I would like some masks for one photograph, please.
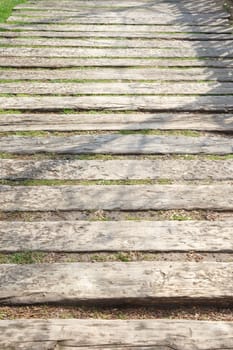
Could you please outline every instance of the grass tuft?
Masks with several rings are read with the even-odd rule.
[[[0,23],[5,22],[7,18],[11,15],[12,9],[17,5],[21,3],[25,3],[27,1],[25,0],[0,0]]]

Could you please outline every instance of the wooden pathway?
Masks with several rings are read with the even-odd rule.
[[[0,193],[0,258],[9,260],[17,254],[19,263],[22,252],[50,257],[50,262],[43,258],[40,264],[5,263],[0,265],[0,304],[12,306],[54,303],[58,304],[97,305],[139,305],[198,305],[233,306],[233,30],[228,13],[220,0],[29,0],[15,8],[7,23],[0,25]],[[118,320],[6,319],[0,321],[0,349],[49,350],[87,349],[124,350],[200,350],[233,349],[233,322],[155,319],[151,320]],[[146,258],[136,261],[125,261],[123,253],[141,252]],[[92,252],[103,261],[93,261],[88,257]],[[52,257],[55,253],[61,256],[60,262],[54,262]],[[87,255],[86,261],[79,261],[78,254]]]

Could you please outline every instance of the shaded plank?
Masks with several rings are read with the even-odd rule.
[[[185,48],[196,50],[198,53],[198,50],[206,50],[210,49],[215,50],[222,50],[225,48],[226,51],[233,49],[233,44],[232,40],[225,40],[220,42],[215,40],[196,41],[190,40],[175,40],[174,38],[163,40],[153,39],[148,39],[144,38],[143,40],[138,39],[112,38],[82,38],[78,39],[66,38],[30,38],[32,37],[24,38],[4,38],[0,37],[0,45],[24,46],[28,46],[32,47],[34,46],[61,47],[63,48],[68,47],[107,47],[112,48],[116,47],[135,48],[161,48],[165,49],[178,48],[182,49]]]
[[[63,211],[72,210],[157,210],[182,209],[191,210],[195,209],[214,210],[233,210],[233,185],[227,185],[128,185],[111,185],[71,186],[0,186],[1,195],[0,202],[2,211],[55,211],[59,210]]]
[[[110,13],[106,13],[106,17],[103,13],[97,14],[89,14],[85,13],[78,15],[72,16],[68,15],[68,16],[56,14],[52,14],[33,16],[27,16],[22,13],[21,15],[13,14],[8,18],[8,22],[35,23],[54,23],[77,24],[81,23],[100,24],[138,24],[138,25],[147,23],[153,25],[180,25],[178,24],[184,25],[188,23],[190,25],[206,25],[211,26],[226,25],[230,24],[228,18],[209,18],[209,15],[205,16],[200,16],[200,15],[195,18],[191,15],[177,17],[171,16],[155,16],[151,15],[151,12],[145,14],[140,12],[136,14],[125,14],[119,15],[118,13],[111,15]]]
[[[11,114],[0,114],[0,131],[12,131],[43,130],[71,131],[78,130],[136,130],[149,129],[172,130],[184,130],[188,129],[195,130],[222,131],[233,131],[233,114],[198,113],[132,113],[126,114],[115,113],[101,114],[101,112],[94,114],[86,114],[82,113],[74,114],[59,114],[53,113],[47,114],[39,113]]]
[[[81,31],[92,32],[103,32],[101,31],[110,32],[130,32],[134,33],[135,31],[145,33],[172,33],[204,33],[223,34],[225,33],[232,34],[232,28],[230,25],[226,26],[210,26],[206,25],[202,26],[185,24],[176,25],[145,25],[145,24],[134,26],[136,25],[121,24],[123,25],[111,24],[106,25],[100,24],[74,24],[70,25],[68,24],[44,23],[38,24],[34,23],[22,24],[13,24],[1,23],[1,28],[11,30],[32,30],[55,31],[60,31],[77,32]]]
[[[157,95],[161,94],[174,95],[178,94],[187,95],[193,94],[204,95],[220,95],[229,94],[233,95],[233,82],[163,82],[155,83],[151,82],[106,82],[102,83],[96,82],[68,83],[70,82],[57,83],[29,82],[7,83],[0,83],[0,93],[5,94],[17,94],[24,93],[22,94],[55,95],[73,95],[86,94],[90,95],[106,94],[106,95],[113,94],[120,94],[133,95],[140,94]]]
[[[218,348],[229,349],[233,347],[233,322],[177,320],[101,320],[53,319],[47,320],[24,320],[4,320],[0,321],[0,326],[1,336],[0,343],[2,350],[7,350],[12,347],[19,348],[23,350],[48,350],[61,344],[64,350],[73,349],[85,349],[90,350],[94,348],[108,350],[144,350],[149,349],[168,350],[175,347],[178,350],[214,350]],[[27,342],[22,342],[22,339],[27,339]]]
[[[65,303],[69,302],[82,303],[88,302],[117,303],[131,302],[150,303],[172,302],[176,303],[205,302],[231,302],[233,298],[232,284],[233,272],[233,263],[226,263],[204,262],[199,263],[189,262],[146,262],[123,263],[119,262],[103,263],[40,264],[22,265],[0,265],[0,303],[5,304],[24,304],[52,302],[60,302]]]
[[[86,135],[64,136],[36,137],[9,136],[0,138],[0,151],[8,153],[28,154],[52,152],[64,154],[92,154],[104,153],[117,154],[165,154],[169,153],[174,154],[197,154],[201,153],[210,154],[229,154],[233,153],[233,139],[228,137],[218,137],[208,136],[194,137],[161,135],[136,135],[102,134],[100,135]]]
[[[60,31],[32,30],[25,30],[21,27],[21,31],[0,31],[0,37],[9,38],[25,38],[29,37],[52,38],[90,38],[95,37],[102,38],[100,37],[113,38],[139,38],[162,39],[170,39],[169,42],[170,44],[173,39],[179,40],[180,39],[186,40],[192,43],[198,40],[205,41],[211,40],[216,41],[223,41],[227,40],[232,41],[233,39],[233,35],[229,34],[220,34],[198,33],[176,33],[144,32],[136,31],[132,32],[128,31],[122,31],[118,32],[114,31],[74,31],[72,32],[64,31],[63,32],[61,28]],[[184,41],[181,42],[184,43]]]
[[[5,67],[17,67],[30,68],[34,67],[63,68],[83,67],[87,66],[100,67],[103,71],[105,67],[136,67],[134,66],[161,67],[165,68],[170,67],[204,67],[209,70],[211,68],[221,67],[224,68],[233,67],[233,60],[227,59],[171,59],[173,58],[168,59],[150,58],[152,59],[140,58],[61,58],[57,58],[49,57],[51,58],[41,57],[38,61],[38,57],[24,57],[22,56],[18,57],[10,56],[6,58],[0,55],[0,66]],[[224,78],[218,78],[221,79],[226,79]]]
[[[73,48],[64,48],[60,47],[52,48],[43,47],[39,48],[15,47],[10,47],[0,48],[0,55],[4,55],[5,57],[12,56],[22,56],[57,57],[119,57],[152,58],[206,58],[210,57],[227,58],[233,58],[233,48],[225,49],[227,48],[221,48],[221,44],[218,48],[195,48],[167,49],[145,48],[136,48],[138,49],[130,48],[87,48],[83,47]]]
[[[233,110],[233,100],[232,96],[223,95],[217,96],[155,96],[151,95],[143,96],[93,96],[63,96],[59,97],[51,96],[11,97],[0,97],[0,104],[2,109],[9,110],[13,109],[22,110],[58,111],[59,110],[69,109],[80,110],[114,110],[118,111],[122,110],[143,111],[184,111],[199,111],[222,112],[229,112]]]
[[[112,80],[116,79],[127,80],[143,80],[176,81],[178,80],[183,81],[188,81],[192,80],[195,81],[199,80],[218,81],[226,81],[233,82],[233,75],[232,68],[212,68],[208,69],[204,67],[190,68],[182,69],[184,68],[153,68],[149,67],[145,68],[108,68],[102,67],[101,69],[97,68],[89,68],[84,69],[80,68],[50,70],[52,69],[18,69],[0,70],[0,79],[5,80],[49,80],[47,79],[56,80],[62,79],[71,80]]]
[[[8,222],[0,221],[0,252],[32,251],[61,252],[81,252],[114,251],[143,251],[166,252],[187,252],[191,251],[206,252],[233,252],[233,222],[229,221],[223,222],[204,222],[192,221],[188,222],[166,221],[144,221],[138,222],[133,221],[91,222],[86,221],[38,222]]]
[[[0,162],[1,167],[0,178],[5,179],[17,180],[22,179],[53,179],[62,180],[66,179],[70,180],[74,179],[79,180],[113,180],[162,179],[164,178],[178,181],[181,180],[216,180],[220,181],[233,180],[233,160],[221,160],[217,161],[209,160],[158,160],[132,160],[128,159],[124,160],[41,160],[38,161],[32,160],[1,159]]]

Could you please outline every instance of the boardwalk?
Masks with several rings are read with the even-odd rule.
[[[103,305],[109,307],[128,305],[137,309],[140,305],[180,307],[200,305],[231,308],[233,301],[233,62],[233,32],[226,6],[219,0],[103,0],[30,0],[15,7],[7,23],[1,25],[0,38],[0,182],[0,307],[9,306],[14,310],[18,305],[30,306],[36,304],[43,306],[48,304],[84,306]],[[200,314],[197,320],[189,319],[100,320],[56,319],[23,319],[8,320],[0,311],[0,349],[47,350],[55,349],[200,350],[233,349],[233,327],[232,316],[226,319],[203,321]]]

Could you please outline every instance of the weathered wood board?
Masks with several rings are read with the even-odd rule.
[[[183,24],[177,25],[143,25],[145,24],[134,26],[136,25],[120,24],[106,24],[108,25],[100,24],[92,24],[88,23],[78,24],[71,24],[47,23],[43,23],[13,24],[1,23],[1,28],[11,30],[33,30],[54,31],[83,32],[103,32],[101,31],[110,32],[130,32],[133,34],[135,31],[145,33],[171,33],[171,35],[178,33],[192,33],[190,34],[198,33],[227,34],[225,33],[232,34],[232,27],[229,25],[220,26],[196,25]]]
[[[230,49],[222,48],[220,44],[219,47],[213,48],[202,48],[201,46],[196,48],[174,48],[170,49],[144,48],[92,48],[80,47],[74,48],[64,47],[56,47],[52,48],[48,47],[31,48],[25,47],[8,47],[0,48],[0,55],[5,55],[5,57],[12,56],[24,56],[55,57],[75,57],[79,58],[84,57],[108,57],[119,58],[123,57],[140,58],[217,58],[233,58],[233,48],[228,48]]]
[[[217,50],[221,49],[232,50],[233,48],[233,41],[225,39],[225,40],[220,42],[215,40],[206,40],[202,41],[169,39],[164,40],[154,39],[150,39],[142,38],[144,39],[122,38],[74,38],[76,39],[68,38],[30,38],[24,37],[4,38],[0,36],[0,45],[15,46],[26,46],[35,47],[33,46],[59,47],[63,48],[68,47],[86,47],[93,48],[91,47],[114,48],[118,47],[121,48],[148,48],[171,49],[171,48],[178,49],[178,48],[183,49],[185,48],[198,51],[199,50]]]
[[[150,58],[152,59],[142,58],[68,58],[56,57],[58,58],[50,57],[40,57],[39,61],[37,57],[24,57],[22,56],[18,57],[10,56],[6,58],[0,55],[0,67],[7,67],[30,68],[34,67],[44,68],[63,68],[86,67],[101,67],[102,72],[107,67],[114,67],[116,68],[141,66],[145,67],[164,68],[171,67],[175,68],[184,67],[190,68],[203,67],[209,71],[215,68],[226,68],[233,67],[233,60],[227,59],[177,59],[168,59]],[[222,74],[223,70],[222,69],[221,75],[217,80],[222,80],[226,79],[224,74]],[[183,76],[183,80],[189,79],[190,73],[189,71],[189,75]],[[196,72],[195,76],[191,74],[192,80],[195,80],[197,72]],[[232,81],[232,79],[229,75],[228,81]],[[160,73],[160,79],[164,79],[162,74],[162,77]],[[135,75],[132,79],[136,79]],[[174,72],[173,74],[173,80],[174,78]],[[215,72],[214,76],[216,76]]]
[[[40,113],[4,114],[0,114],[0,132],[9,131],[50,130],[57,131],[94,130],[137,130],[148,129],[171,130],[191,130],[222,131],[233,132],[233,117],[232,113],[227,114],[221,113],[210,113],[208,114],[202,113],[129,113],[101,113],[92,114],[84,113],[70,114],[63,114],[51,113],[46,114]]]
[[[65,350],[71,349],[91,350],[95,349],[114,350],[154,350],[155,348],[159,350],[168,350],[172,348],[179,350],[215,350],[216,348],[229,349],[233,348],[233,322],[177,320],[169,320],[165,319],[151,320],[79,320],[75,319],[27,320],[23,319],[21,320],[4,320],[0,321],[0,328],[1,334],[0,345],[2,350],[8,350],[11,348],[26,350],[49,350],[58,346]]]
[[[210,112],[233,112],[233,99],[231,95],[203,96],[162,96],[147,95],[145,96],[130,95],[126,96],[116,96],[92,95],[90,96],[35,96],[23,97],[19,96],[13,97],[0,97],[0,105],[3,110],[36,110],[45,112],[52,111],[58,111],[66,109],[71,109],[76,111],[91,110],[101,111],[105,110],[112,111],[143,111],[152,112],[159,111],[189,112],[193,111]]]
[[[53,81],[62,80],[76,80],[75,83],[79,80],[83,80],[84,82],[87,80],[132,80],[130,81],[139,80],[156,81],[160,82],[164,81],[175,82],[179,81],[180,85],[184,81],[192,81],[197,83],[201,80],[207,80],[211,85],[211,81],[228,82],[233,82],[233,72],[232,68],[213,68],[199,67],[195,68],[191,67],[185,68],[159,68],[161,67],[154,68],[150,67],[142,68],[116,68],[118,67],[108,68],[102,67],[102,69],[86,67],[88,68],[59,69],[55,70],[47,69],[8,69],[0,71],[0,79],[3,80],[55,80]],[[115,64],[113,60],[112,65]]]
[[[1,170],[0,175],[0,179],[9,179],[14,180],[30,179],[83,180],[126,180],[151,179],[156,180],[165,178],[170,180],[179,181],[212,180],[215,181],[233,181],[233,159],[225,160],[172,160],[160,159],[152,160],[132,160],[132,159],[118,160],[34,160],[0,159],[0,164]]]
[[[14,222],[0,221],[0,252],[34,251],[59,252],[82,252],[115,251],[137,251],[170,252],[187,252],[191,251],[206,252],[233,252],[233,221],[227,221],[218,222],[196,221],[179,222],[175,221],[128,221],[90,222],[86,221],[32,222]]]
[[[47,152],[66,154],[114,154],[165,154],[169,153],[174,154],[198,154],[202,153],[209,154],[217,154],[221,155],[228,154],[232,154],[233,148],[233,139],[229,137],[200,136],[200,137],[160,135],[140,135],[135,134],[129,135],[107,134],[101,134],[99,135],[84,135],[64,136],[36,137],[8,136],[10,137],[0,137],[0,151],[8,153],[28,154],[39,153],[49,153]]]
[[[233,35],[229,34],[190,33],[163,33],[159,32],[127,31],[106,31],[75,31],[71,32],[67,31],[63,31],[60,27],[60,31],[38,30],[31,28],[33,30],[26,29],[25,31],[22,27],[20,31],[0,31],[0,38],[23,38],[25,39],[29,37],[48,38],[61,38],[65,39],[77,38],[81,38],[85,39],[90,38],[126,38],[151,39],[153,44],[153,40],[166,40],[169,45],[175,40],[179,41],[183,40],[182,43],[184,46],[189,44],[190,45],[195,43],[201,46],[203,40],[204,45],[208,45],[208,41],[213,41],[217,42],[222,41],[233,41]]]
[[[167,262],[157,261],[149,262],[142,261],[124,263],[120,262],[102,263],[64,263],[18,265],[8,264],[0,265],[0,303],[5,305],[45,303],[49,302],[76,303],[112,303],[136,302],[143,303],[178,303],[203,302],[207,303],[226,302],[232,302],[233,298],[232,284],[233,272],[233,263],[199,262]]]
[[[72,83],[68,82],[58,83],[29,82],[7,83],[0,83],[0,94],[21,94],[37,95],[77,95],[84,94],[91,95],[105,94],[108,95],[114,94],[125,95],[145,95],[143,94],[152,95],[158,95],[162,94],[171,95],[175,95],[179,94],[184,95],[223,95],[228,94],[233,96],[233,82],[182,82],[178,81],[174,82],[119,82],[100,82],[92,82]]]
[[[158,210],[181,209],[192,210],[196,209],[225,211],[223,210],[233,210],[233,186],[230,184],[218,185],[220,184],[208,185],[182,185],[177,184],[173,185],[110,185],[48,186],[0,186],[1,197],[0,198],[1,211],[50,211],[91,210]]]

